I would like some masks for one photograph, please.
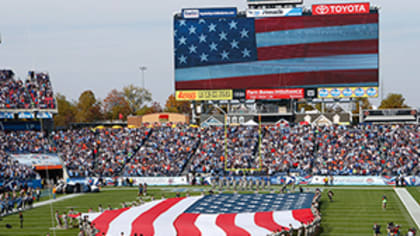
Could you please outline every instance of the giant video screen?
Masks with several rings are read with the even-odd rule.
[[[252,18],[241,16],[218,18],[202,18],[186,19],[179,17],[174,19],[175,79],[175,90],[255,89],[292,88],[355,87],[361,87],[378,86],[378,13],[370,14],[307,16]]]

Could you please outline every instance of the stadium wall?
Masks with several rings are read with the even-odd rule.
[[[190,183],[186,176],[179,176],[177,177],[106,177],[101,179],[103,183],[108,186],[120,186],[124,185],[124,181],[128,178],[133,180],[133,185],[138,186],[140,182],[152,186],[167,186],[172,185],[176,186],[183,185],[189,185]],[[395,186],[395,181],[396,177],[384,176],[333,176],[332,185],[341,186],[349,185],[364,186]],[[273,185],[295,184],[296,185],[324,185],[324,180],[326,176],[313,176],[310,175],[306,176],[300,177],[288,176],[250,176],[246,177],[248,181],[253,181],[260,180],[269,181]],[[100,179],[96,177],[90,177],[86,178],[71,178],[67,179],[67,183],[82,183],[86,184],[97,185],[100,183]],[[406,186],[420,186],[420,176],[405,176],[404,181]],[[206,177],[204,180],[206,185],[212,182],[213,177]],[[233,177],[237,180],[242,179],[241,175]]]

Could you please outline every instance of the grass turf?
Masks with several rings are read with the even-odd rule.
[[[335,194],[333,202],[329,202],[325,194],[323,194],[321,205],[322,221],[321,225],[322,231],[321,235],[372,235],[373,233],[372,227],[374,223],[380,224],[381,228],[382,234],[386,235],[386,227],[389,221],[402,226],[404,236],[408,229],[415,225],[408,213],[396,194],[392,189],[382,190],[371,190],[367,188],[360,188],[360,190],[350,189],[342,189],[332,190]],[[387,208],[385,210],[381,208],[382,195],[386,195],[388,200]]]
[[[404,234],[408,227],[414,226],[414,223],[394,192],[391,188],[387,189],[351,188],[332,188],[335,194],[334,198],[334,202],[330,203],[324,192],[321,203],[322,223],[322,235],[372,235],[372,227],[375,222],[381,225],[383,234],[384,234],[387,222],[392,222],[402,225]],[[72,206],[75,210],[86,213],[91,206],[95,211],[100,203],[104,207],[111,205],[112,208],[121,207],[122,202],[136,200],[137,188],[125,189],[106,189],[100,193],[87,194],[71,199],[58,202],[53,204],[54,213],[57,209],[61,214],[68,211]],[[0,223],[0,235],[44,235],[48,232],[52,233],[51,227],[50,206],[45,206],[24,212],[24,229],[19,229],[19,219],[17,215],[12,215],[4,218]],[[175,197],[175,191],[170,187],[159,188],[151,187],[148,191],[158,199],[163,195],[166,197]],[[78,229],[70,229],[68,230],[56,230],[56,235],[77,235]],[[386,210],[381,210],[381,199],[384,194],[388,197],[388,206]],[[199,193],[188,187],[180,187],[183,197],[188,190],[192,195]],[[5,229],[5,224],[13,225],[11,229]]]
[[[407,189],[413,197],[417,202],[420,206],[420,187],[411,187],[407,188]]]

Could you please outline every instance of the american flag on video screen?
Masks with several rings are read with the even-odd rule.
[[[355,86],[378,86],[378,14],[359,14],[352,15],[310,16],[253,18],[237,17],[228,18],[184,19],[174,19],[175,81],[177,90],[190,89],[213,89],[274,88],[298,86],[310,86],[321,87],[344,84]]]
[[[302,223],[312,222],[314,218],[310,208],[314,193],[304,193],[302,194],[227,194],[174,198],[149,202],[136,207],[107,211],[101,214],[97,213],[87,214],[98,230],[108,235],[120,235],[122,231],[126,235],[141,234],[145,236],[156,235],[168,236],[183,235],[191,236],[200,235],[265,235],[275,230],[287,230],[290,223],[295,227],[300,227]]]

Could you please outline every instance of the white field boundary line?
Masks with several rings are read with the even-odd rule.
[[[50,205],[48,204],[54,203],[65,200],[71,199],[79,196],[84,195],[83,193],[81,194],[71,194],[57,198],[58,199],[51,199],[37,203],[33,204],[33,208],[40,207],[46,205]]]
[[[394,190],[409,213],[414,222],[416,223],[418,229],[419,227],[420,229],[420,206],[408,191],[404,188],[395,188]]]
[[[15,214],[20,211],[25,211],[40,207],[44,206],[57,202],[74,198],[85,194],[83,193],[79,194],[71,194],[55,199],[51,199],[36,203],[33,204],[32,207],[27,207],[20,209],[14,209],[10,212],[7,213],[3,215],[0,216],[3,217]]]

